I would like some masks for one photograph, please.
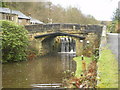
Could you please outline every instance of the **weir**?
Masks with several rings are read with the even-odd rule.
[[[61,53],[75,53],[76,52],[75,47],[75,40],[74,40],[71,38],[65,37],[67,38],[61,38]]]

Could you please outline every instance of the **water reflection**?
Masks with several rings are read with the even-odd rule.
[[[65,71],[66,70],[74,71],[75,70],[75,66],[73,65],[75,65],[73,60],[72,60],[74,56],[75,58],[75,53],[60,53],[63,66],[63,70]]]
[[[2,84],[3,82],[3,87],[6,88],[11,88],[9,87],[16,88],[28,88],[32,87],[29,85],[34,84],[51,83],[61,83],[63,78],[64,78],[64,76],[63,72],[67,70],[75,71],[76,67],[75,65],[76,65],[75,61],[72,60],[72,58],[73,58],[75,54],[64,54],[66,53],[62,54],[63,53],[55,55],[50,55],[42,57],[39,58],[35,60],[31,60],[27,62],[23,62],[7,64],[3,64],[3,80]]]

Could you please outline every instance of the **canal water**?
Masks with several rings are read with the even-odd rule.
[[[38,58],[34,60],[24,61],[25,62],[11,63],[3,64],[2,71],[2,80],[3,88],[30,88],[34,85],[39,84],[51,84],[62,83],[63,79],[68,78],[70,77],[70,73],[72,73],[76,71],[76,63],[73,59],[73,56],[74,58],[76,54],[75,51],[75,42],[74,40],[70,38],[64,37],[65,38],[61,38],[61,45],[60,52],[59,52],[55,54],[50,54],[45,56],[39,57]]]
[[[69,70],[72,72],[75,72],[76,68],[76,65],[75,60],[74,62],[72,58],[75,56],[75,53],[58,53],[60,54],[53,55],[49,55],[37,58],[36,60],[33,60],[21,62],[15,63],[3,64],[2,77],[2,83],[4,88],[30,88],[32,84],[45,84],[58,83],[62,83],[63,78],[65,78],[66,77],[64,73],[64,71]]]

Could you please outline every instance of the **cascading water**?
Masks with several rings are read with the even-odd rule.
[[[65,47],[66,48],[65,52],[69,52],[69,42],[68,38],[66,38],[66,42]]]
[[[75,41],[71,38],[66,37],[62,37],[61,40],[61,53],[75,53],[76,52],[75,47]]]
[[[75,47],[75,40],[72,39],[70,45],[71,43],[71,47],[69,48],[71,48],[70,52],[76,52]]]
[[[61,52],[65,52],[65,38],[61,38]]]

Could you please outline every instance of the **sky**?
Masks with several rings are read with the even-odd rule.
[[[117,7],[118,9],[118,3],[120,0],[48,0],[50,1],[54,4],[56,5],[60,4],[62,7],[66,8],[70,6],[76,7],[80,9],[81,10],[83,14],[88,15],[89,15],[89,14],[93,16],[98,20],[107,21],[111,21],[112,19],[113,13],[116,9]]]

